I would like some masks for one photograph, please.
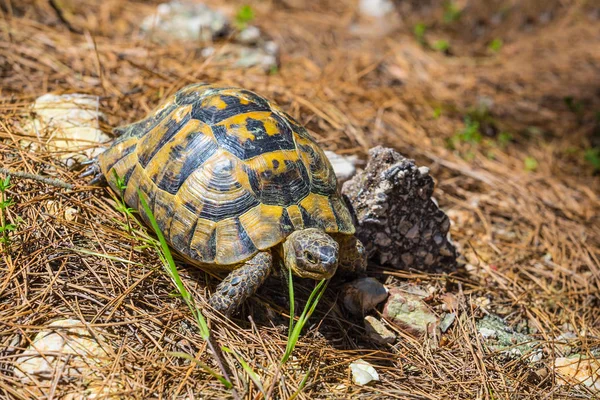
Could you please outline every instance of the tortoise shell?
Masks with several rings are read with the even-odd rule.
[[[232,266],[250,258],[260,251],[279,245],[292,231],[307,228],[320,228],[327,232],[352,235],[354,231],[351,216],[338,191],[336,178],[330,163],[317,143],[302,126],[282,110],[262,97],[248,90],[204,84],[194,84],[181,89],[144,120],[116,129],[120,135],[109,149],[97,157],[100,168],[112,188],[117,192],[116,175],[125,181],[126,187],[123,196],[126,204],[138,210],[143,220],[149,221],[140,204],[137,192],[138,188],[144,193],[161,230],[173,248],[194,263],[217,266]]]

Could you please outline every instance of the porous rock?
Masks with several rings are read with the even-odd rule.
[[[453,268],[456,264],[456,250],[448,237],[450,222],[448,218],[432,199],[434,183],[427,167],[418,167],[413,160],[407,159],[392,149],[377,146],[369,151],[369,160],[364,171],[358,173],[343,185],[342,192],[349,200],[356,214],[357,236],[364,244],[370,257],[383,265],[388,265],[400,269],[413,269],[437,272]]]

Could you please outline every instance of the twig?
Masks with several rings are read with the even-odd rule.
[[[82,34],[82,31],[74,27],[64,14],[64,13],[57,1],[58,0],[49,0],[49,2],[51,6],[54,10],[59,20],[67,27],[70,32],[78,34]]]
[[[15,171],[0,167],[0,173],[17,177],[19,178],[28,179],[39,181],[52,186],[63,188],[71,190],[74,189],[74,185],[65,182],[60,180],[41,176],[42,175],[32,174],[20,171]]]
[[[239,395],[236,390],[231,379],[231,372],[227,366],[223,361],[224,360],[222,351],[221,350],[217,343],[215,343],[215,339],[211,333],[206,341],[209,348],[213,354],[213,357],[222,373],[224,378],[232,384],[232,394],[233,398],[237,400],[240,399]]]

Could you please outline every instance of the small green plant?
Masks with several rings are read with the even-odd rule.
[[[286,349],[282,358],[280,364],[286,363],[291,355],[296,345],[302,330],[315,309],[319,301],[326,289],[328,280],[323,279],[317,284],[310,295],[302,313],[297,322],[294,321],[295,315],[295,305],[293,282],[291,269],[288,268],[288,285],[290,301],[290,321]]]
[[[481,143],[482,139],[482,135],[480,131],[480,123],[467,116],[465,119],[465,127],[459,132],[454,136],[458,141],[467,143],[472,144],[477,144]]]
[[[441,116],[443,111],[442,107],[435,107],[433,111],[433,118],[435,119],[439,119]]]
[[[225,352],[233,355],[238,361],[242,367],[258,388],[263,395],[263,397],[266,397],[265,391],[260,378],[247,362],[236,352],[232,350],[225,346],[222,346],[221,349]]]
[[[600,171],[600,147],[595,147],[593,148],[589,148],[585,150],[584,155],[584,160],[588,162],[593,168],[595,173],[596,172]]]
[[[237,28],[241,30],[245,29],[250,22],[254,20],[255,16],[254,11],[250,5],[243,5],[238,11],[235,18],[235,24]]]
[[[190,310],[196,322],[201,336],[207,343],[211,349],[220,368],[223,373],[223,377],[210,369],[206,369],[230,390],[233,387],[223,364],[214,348],[209,328],[201,311],[195,304],[194,299],[185,286],[178,273],[178,271],[168,245],[146,200],[144,193],[139,188],[137,190],[141,205],[149,219],[150,223],[158,238],[158,242],[156,242],[156,248],[165,270],[167,274],[173,282],[179,294]]]
[[[502,39],[498,38],[494,38],[488,45],[488,49],[493,52],[496,53],[500,51],[503,46],[503,42]]]
[[[16,229],[16,225],[11,223],[7,223],[7,212],[8,208],[15,204],[14,203],[13,199],[7,196],[7,192],[12,186],[10,182],[10,175],[7,175],[5,179],[0,181],[0,232],[2,235],[0,238],[0,242],[7,248],[10,244],[10,238],[9,233]]]
[[[441,52],[447,52],[450,48],[450,43],[446,40],[443,39],[435,41],[432,45],[432,48]]]
[[[538,167],[538,162],[534,157],[530,156],[527,156],[524,161],[524,165],[525,171],[531,172],[535,171]]]
[[[125,194],[126,186],[125,179],[117,174],[116,170],[113,169],[114,182],[116,187],[119,192],[119,197],[115,197],[114,200],[117,204],[116,209],[124,215],[126,220],[127,226],[127,231],[130,235],[132,232],[132,228],[131,221],[136,221],[133,214],[137,211],[132,208],[128,207],[123,199]]]
[[[584,109],[584,105],[582,101],[576,100],[574,97],[570,96],[565,96],[563,100],[569,110],[574,113],[578,115],[582,113]]]
[[[498,144],[501,148],[506,148],[507,145],[513,140],[513,136],[511,133],[507,132],[500,132],[500,133],[497,138]]]
[[[451,23],[459,20],[461,16],[461,11],[456,4],[452,1],[446,1],[444,4],[444,12],[443,19],[445,23]]]
[[[423,23],[419,23],[414,26],[413,31],[414,35],[417,40],[421,45],[425,45],[426,43],[425,38],[425,34],[427,30],[427,26]]]

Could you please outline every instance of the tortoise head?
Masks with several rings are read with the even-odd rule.
[[[338,263],[339,245],[332,237],[323,231],[315,228],[307,229],[296,231],[289,235],[283,245],[283,257],[285,265],[296,275],[303,278],[311,278],[317,280],[326,279],[332,277],[337,269]]]

